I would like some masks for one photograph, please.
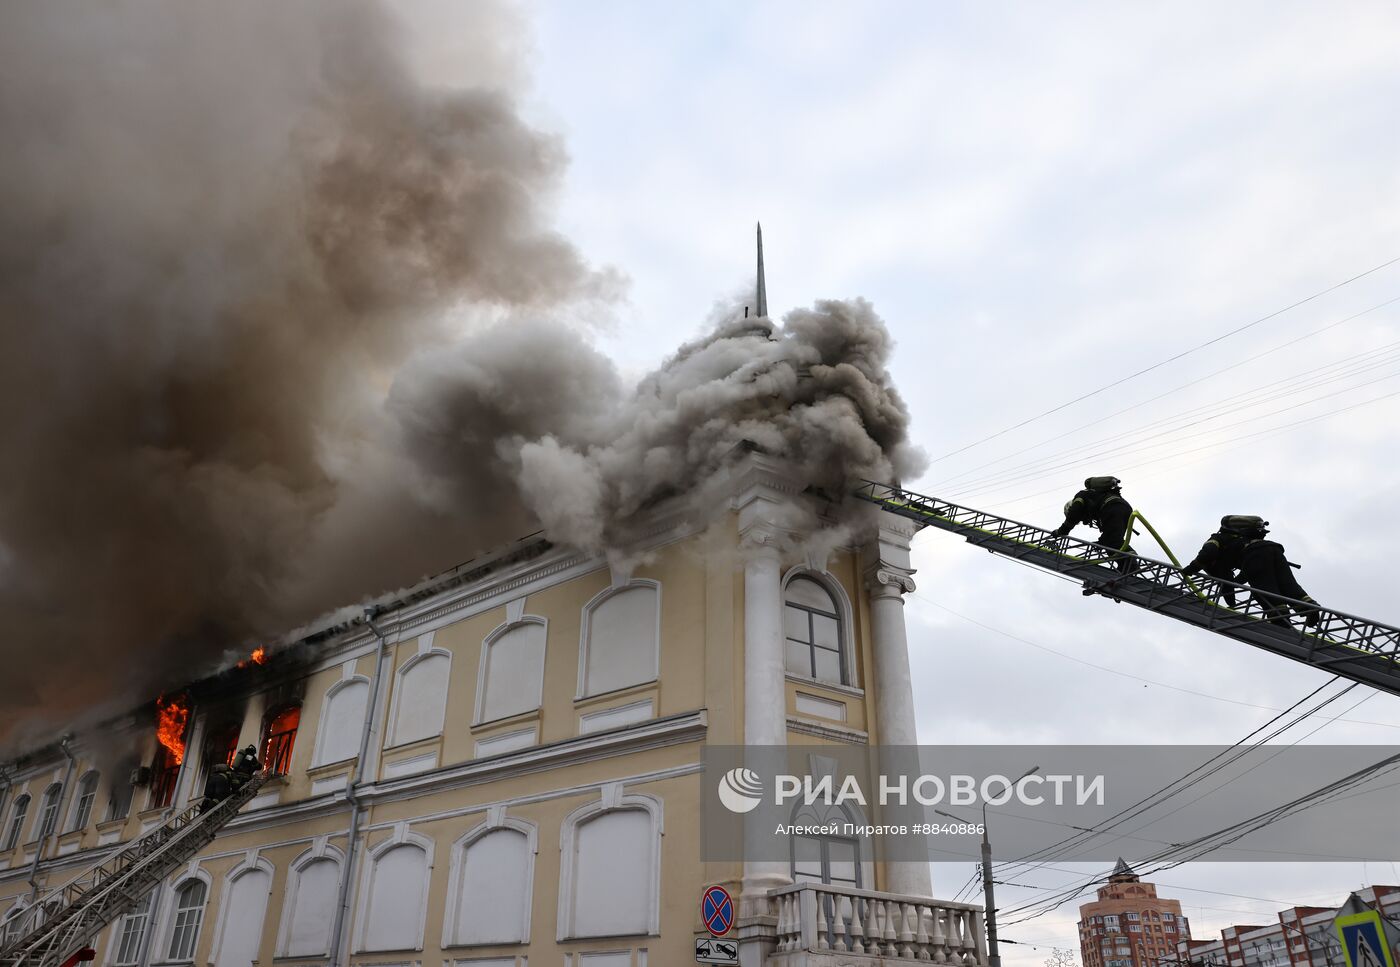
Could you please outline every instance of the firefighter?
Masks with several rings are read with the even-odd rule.
[[[1126,542],[1132,507],[1121,493],[1121,480],[1112,476],[1087,477],[1081,491],[1064,507],[1065,521],[1051,533],[1057,538],[1064,537],[1079,523],[1097,526],[1100,532],[1096,543],[1114,552],[1122,551],[1129,555],[1135,552]],[[1123,556],[1118,563],[1118,568],[1126,574],[1134,569],[1132,557]],[[1086,586],[1086,593],[1091,593]]]
[[[233,785],[230,777],[232,771],[228,765],[223,763],[217,763],[211,767],[206,781],[203,800],[201,804],[201,813],[206,812],[231,794],[233,790]]]
[[[1242,565],[1243,552],[1249,538],[1245,536],[1262,522],[1260,518],[1242,515],[1228,515],[1221,518],[1220,527],[1202,546],[1195,558],[1181,570],[1188,575],[1203,572],[1222,581],[1240,582],[1239,570]],[[1236,604],[1235,589],[1227,585],[1221,585],[1222,598],[1231,608]]]
[[[236,755],[233,762],[231,771],[235,790],[242,787],[261,767],[256,755],[257,750],[254,745],[250,744]]]
[[[1290,608],[1302,616],[1305,624],[1310,627],[1318,625],[1320,616],[1317,604],[1298,583],[1292,572],[1296,566],[1287,560],[1283,546],[1275,541],[1266,540],[1268,522],[1254,517],[1253,524],[1244,532],[1247,540],[1241,555],[1241,574],[1245,582],[1258,592],[1254,596],[1264,609],[1268,620],[1283,627],[1291,627]],[[1269,595],[1281,595],[1303,603],[1295,604],[1276,600]]]

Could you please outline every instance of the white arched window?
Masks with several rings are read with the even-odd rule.
[[[533,869],[537,838],[536,827],[522,821],[495,816],[462,837],[453,847],[451,878],[449,884],[447,919],[444,929],[443,946],[529,943]]]
[[[343,761],[357,756],[366,713],[370,687],[369,678],[354,676],[337,683],[328,690],[320,719],[312,765],[315,766]]]
[[[62,790],[62,784],[55,782],[48,787],[43,795],[39,817],[39,827],[36,838],[42,840],[52,834],[56,828]]]
[[[27,920],[22,916],[29,906],[27,899],[20,897],[6,912],[0,923],[0,943],[7,944],[17,941],[25,931]]]
[[[432,841],[399,829],[393,838],[372,851],[366,869],[362,903],[359,950],[363,952],[417,950],[422,949]]]
[[[637,795],[608,798],[576,809],[564,822],[561,838],[561,871],[558,939],[618,936],[653,935],[659,930],[661,824],[661,803],[653,797]]]
[[[202,878],[189,878],[179,885],[174,892],[169,934],[165,960],[172,962],[193,962],[203,921],[205,905],[208,897],[208,887]]]
[[[7,851],[13,849],[19,842],[27,814],[31,798],[27,793],[16,798],[13,803],[4,841],[3,850]]]
[[[258,958],[267,906],[273,877],[273,867],[267,860],[259,859],[251,864],[245,863],[231,871],[225,880],[222,898],[218,905],[219,919],[210,960],[219,967],[249,967]]]
[[[390,736],[390,745],[401,745],[441,735],[445,715],[451,664],[451,653],[441,649],[426,648],[402,665],[396,676],[397,681],[394,711]]]
[[[114,967],[132,967],[139,963],[142,944],[149,923],[151,909],[156,893],[152,891],[129,912],[118,920],[112,931],[112,950],[109,963]]]
[[[294,861],[290,867],[278,939],[277,957],[323,957],[328,955],[341,874],[342,854],[333,847],[325,846],[321,852],[309,850]]]
[[[94,770],[84,774],[77,787],[70,826],[70,830],[81,830],[86,828],[91,818],[100,776],[98,772]]]
[[[788,673],[806,678],[839,684],[850,684],[852,680],[847,632],[843,611],[829,583],[814,574],[800,573],[789,577],[784,587],[784,620],[786,667]]]
[[[660,586],[655,581],[635,580],[626,585],[605,590],[591,600],[583,610],[578,697],[596,695],[655,680],[659,674]]]
[[[542,700],[543,678],[547,636],[547,626],[544,619],[531,616],[495,629],[483,642],[480,671],[478,681],[476,723],[488,722],[540,708]]]

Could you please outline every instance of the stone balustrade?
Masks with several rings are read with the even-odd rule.
[[[838,954],[866,955],[859,963],[889,963],[920,962],[971,967],[987,967],[981,907],[926,898],[860,890],[839,885],[804,883],[774,889],[769,895],[775,905],[777,917],[777,945],[770,963],[819,964],[827,958],[810,956],[828,951]]]

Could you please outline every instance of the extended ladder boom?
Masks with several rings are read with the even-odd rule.
[[[1133,555],[1110,552],[1089,541],[1056,537],[1048,530],[887,485],[868,482],[855,495],[900,516],[959,535],[988,551],[1084,581],[1087,587],[1117,599],[1400,696],[1400,629],[1326,608],[1201,575],[1185,575],[1178,566]],[[1316,625],[1304,628],[1292,626],[1280,615],[1293,606],[1315,613]],[[1126,576],[1115,566],[1126,557],[1135,568]]]
[[[39,898],[16,920],[6,925],[6,934],[16,938],[0,950],[0,964],[4,967],[56,967],[93,940],[106,925],[136,907],[162,880],[203,849],[256,793],[268,777],[262,772],[204,813],[198,801],[61,887]]]

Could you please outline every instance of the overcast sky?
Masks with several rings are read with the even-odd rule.
[[[764,221],[772,315],[830,296],[869,298],[898,339],[894,373],[915,414],[914,434],[933,462],[913,488],[1029,521],[1051,524],[1085,475],[1114,473],[1179,554],[1189,557],[1225,512],[1268,517],[1313,596],[1344,610],[1394,622],[1398,422],[1400,392],[1400,301],[1400,268],[1396,263],[1109,391],[981,443],[989,436],[1400,256],[1400,6],[1384,3],[827,4],[807,3],[540,3],[522,7],[521,71],[535,123],[562,136],[573,161],[558,201],[560,227],[592,260],[617,266],[631,279],[626,300],[599,339],[627,373],[641,373],[699,329],[711,304],[751,279],[753,222]],[[1327,680],[1321,673],[1099,598],[931,531],[916,540],[917,592],[907,603],[920,739],[926,743],[1232,743]],[[1400,882],[1394,865],[1191,865],[1159,876],[1207,938],[1228,922],[1269,922],[1285,903],[1335,904],[1364,882]],[[1311,741],[1394,744],[1400,736],[1400,702],[1359,686],[1297,731]],[[418,16],[425,68],[450,78],[466,70],[441,9]],[[1074,904],[1004,935],[1076,948]],[[970,867],[935,867],[935,892],[947,897],[966,881]],[[1070,883],[1072,871],[1018,872],[1017,883]],[[1040,963],[1046,952],[1006,947],[1009,965]],[[1003,907],[1035,894],[1007,887]]]

